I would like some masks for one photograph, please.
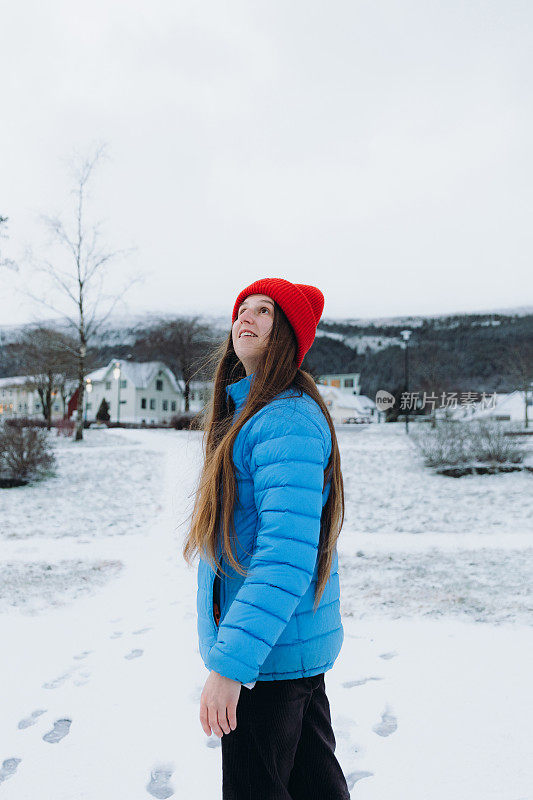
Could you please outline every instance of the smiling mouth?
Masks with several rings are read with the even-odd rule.
[[[257,335],[252,333],[250,333],[244,332],[246,333],[242,333],[239,335],[239,339],[242,338],[246,337],[251,338],[257,338]]]

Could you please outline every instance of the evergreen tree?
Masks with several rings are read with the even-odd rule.
[[[97,421],[102,422],[106,422],[110,421],[109,406],[107,399],[103,398],[97,413],[96,416]]]

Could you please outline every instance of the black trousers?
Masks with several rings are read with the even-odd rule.
[[[331,723],[329,702],[325,693],[324,673],[307,678],[266,681],[258,681],[252,689],[242,686],[236,711],[237,728],[221,738],[223,800],[349,800],[350,796],[345,778],[334,753],[336,743]]]

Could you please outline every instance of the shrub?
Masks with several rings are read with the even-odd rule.
[[[101,403],[96,415],[96,420],[100,422],[110,422],[109,405],[106,399],[103,397]]]
[[[478,420],[476,421],[442,421],[436,429],[426,430],[418,434],[413,434],[411,438],[423,455],[425,465],[431,467],[487,465],[522,464],[525,454],[524,446],[508,436],[500,423],[489,420]]]
[[[56,425],[57,431],[57,436],[63,435],[64,436],[72,436],[75,428],[75,421],[72,419],[62,419],[57,421]]]
[[[46,428],[47,424],[45,420],[41,418],[13,417],[5,420],[5,425],[10,427],[19,429],[24,428]]]
[[[20,427],[5,425],[0,431],[0,472],[7,478],[23,480],[41,477],[51,471],[55,463],[55,458],[50,447],[47,431],[34,427]]]
[[[197,415],[191,412],[182,412],[182,413],[172,416],[170,423],[171,427],[177,430],[190,429],[194,429],[194,426]]]

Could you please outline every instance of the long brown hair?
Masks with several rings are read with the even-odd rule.
[[[246,403],[233,426],[234,400],[225,392],[226,386],[246,376],[246,370],[234,351],[231,330],[226,341],[215,350],[210,360],[215,363],[212,398],[204,411],[202,420],[204,460],[190,520],[190,526],[183,548],[184,559],[189,564],[196,553],[201,553],[214,567],[225,573],[217,556],[218,532],[221,526],[223,533],[223,552],[234,570],[244,576],[246,571],[236,559],[231,544],[231,535],[235,536],[233,513],[236,496],[236,479],[232,455],[234,442],[240,430],[249,419],[281,392],[291,387],[308,394],[320,407],[329,425],[332,445],[331,453],[324,475],[324,488],[330,479],[331,485],[327,501],[322,511],[318,553],[318,571],[314,605],[315,611],[330,575],[334,552],[344,519],[344,491],[339,449],[332,419],[311,375],[297,366],[297,341],[293,330],[281,308],[275,303],[274,318],[270,336],[254,375]]]

